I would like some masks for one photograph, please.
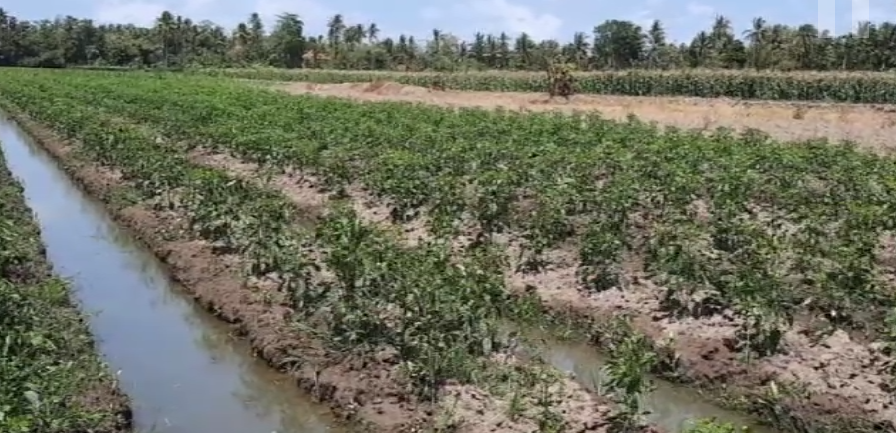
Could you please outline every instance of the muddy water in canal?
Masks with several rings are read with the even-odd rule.
[[[756,420],[718,406],[713,403],[693,389],[658,379],[653,379],[654,389],[642,399],[642,406],[649,412],[646,418],[648,422],[666,432],[681,432],[693,425],[694,420],[714,418],[721,422],[730,423],[737,427],[749,427],[751,433],[779,433],[775,430],[758,424]],[[603,370],[607,359],[583,339],[574,337],[560,339],[556,337],[561,331],[556,329],[542,330],[532,328],[522,329],[508,324],[506,330],[519,332],[522,337],[522,348],[523,356],[537,356],[561,371],[574,374],[577,381],[587,388],[601,393],[601,383],[607,378]]]
[[[140,433],[317,433],[338,431],[325,407],[314,403],[283,375],[274,371],[251,354],[248,345],[231,337],[227,326],[202,310],[169,279],[160,262],[113,222],[100,205],[80,190],[44,151],[33,144],[31,139],[10,120],[0,113],[0,142],[11,171],[23,184],[27,201],[39,222],[48,257],[57,274],[71,280],[76,300],[90,316],[90,324],[102,355],[119,376],[122,388],[132,400],[135,426]]]

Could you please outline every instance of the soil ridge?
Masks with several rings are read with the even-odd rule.
[[[54,157],[66,172],[91,195],[100,199],[115,221],[128,230],[167,265],[171,275],[197,302],[223,320],[233,325],[238,334],[246,338],[257,353],[273,367],[294,377],[298,386],[329,406],[343,420],[366,432],[418,432],[434,423],[437,415],[450,401],[457,416],[461,417],[458,431],[469,433],[490,432],[521,433],[531,431],[534,426],[526,422],[506,422],[504,402],[475,387],[449,384],[442,390],[446,397],[437,407],[417,400],[402,385],[397,356],[387,349],[375,357],[362,359],[343,356],[327,350],[322,342],[297,331],[289,322],[290,310],[284,299],[277,299],[261,280],[249,285],[236,270],[241,268],[240,257],[218,253],[208,242],[187,237],[178,229],[184,222],[176,213],[156,211],[144,204],[122,205],[115,200],[116,193],[127,184],[116,171],[76,157],[73,152],[76,145],[59,137],[51,130],[25,115],[13,112],[10,116]],[[574,421],[570,431],[606,431],[609,425],[610,409],[600,399],[569,379],[560,383],[565,397],[559,408],[566,418]]]
[[[886,391],[887,378],[880,372],[894,361],[883,355],[881,346],[853,341],[847,333],[838,331],[820,342],[811,341],[798,325],[785,334],[786,352],[746,364],[729,345],[740,322],[728,311],[704,320],[676,319],[661,311],[659,300],[661,289],[641,274],[629,274],[630,286],[625,290],[611,290],[596,295],[588,294],[576,277],[577,260],[574,248],[547,251],[548,268],[538,273],[512,272],[518,263],[511,263],[506,278],[508,288],[518,293],[537,293],[548,313],[594,326],[594,335],[598,339],[607,318],[624,313],[631,314],[637,330],[649,336],[663,353],[667,353],[675,369],[659,372],[668,378],[694,384],[699,388],[709,390],[723,400],[748,398],[741,408],[764,417],[779,417],[774,422],[785,429],[797,431],[808,425],[826,432],[847,428],[856,431],[896,431],[896,406]],[[403,234],[405,241],[413,244],[430,237],[425,222],[425,215],[409,223],[396,224],[391,221],[391,207],[367,192],[361,185],[353,185],[345,191],[353,208],[366,223],[389,227]],[[268,177],[267,186],[275,189],[303,208],[324,209],[328,201],[337,197],[322,188],[323,183],[312,174],[290,170],[285,174]],[[224,171],[243,179],[261,181],[259,166],[224,153],[197,148],[190,152],[191,162]],[[770,395],[772,382],[781,387],[794,383],[811,391],[808,399]],[[508,257],[518,257],[522,241],[511,233],[498,239],[508,248]],[[465,235],[455,240],[458,251],[475,240],[473,236]]]

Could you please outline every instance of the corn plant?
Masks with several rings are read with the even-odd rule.
[[[822,73],[814,72],[721,71],[681,70],[672,71],[628,70],[622,71],[582,72],[573,74],[579,93],[643,96],[673,96],[794,101],[819,101],[890,104],[896,101],[893,85],[896,80],[891,74],[883,72]],[[218,69],[189,69],[192,74],[208,76],[262,80],[316,82],[320,83],[368,82],[386,80],[412,85],[444,89],[483,91],[543,92],[551,81],[542,74],[518,71],[510,72],[497,71],[452,73],[321,70],[289,70],[270,68]]]

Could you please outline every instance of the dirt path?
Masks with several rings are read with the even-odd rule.
[[[536,93],[440,91],[388,82],[331,84],[293,83],[276,83],[275,88],[294,94],[312,94],[350,98],[365,101],[397,101],[418,102],[451,107],[507,108],[516,110],[539,111],[557,110],[565,112],[586,111],[599,111],[608,118],[621,120],[633,114],[644,120],[681,128],[711,130],[721,127],[743,130],[749,128],[759,129],[780,140],[792,141],[823,137],[835,140],[851,140],[874,152],[888,153],[896,149],[896,107],[864,105],[788,102],[761,102],[732,100],[670,97],[644,97],[589,95],[577,95],[568,103],[561,100],[549,102],[545,95]]]

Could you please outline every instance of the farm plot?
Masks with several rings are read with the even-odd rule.
[[[405,231],[392,250],[426,251],[438,245],[442,265],[429,269],[426,252],[386,267],[390,254],[330,256],[329,267],[364,264],[367,280],[376,282],[362,297],[338,301],[370,313],[365,324],[382,323],[381,310],[360,302],[409,293],[388,281],[445,274],[444,297],[430,297],[425,307],[408,306],[431,333],[430,342],[453,335],[470,348],[483,339],[478,326],[439,328],[442,319],[488,324],[493,310],[516,304],[502,290],[534,294],[555,313],[569,312],[596,321],[623,313],[654,341],[665,369],[708,386],[720,384],[747,398],[749,408],[803,428],[862,431],[891,428],[896,415],[892,394],[893,282],[894,265],[892,204],[896,194],[895,162],[824,142],[782,146],[762,136],[659,131],[636,120],[621,124],[598,118],[465,109],[461,111],[398,103],[360,104],[342,100],[290,96],[218,80],[194,77],[18,71],[4,73],[3,96],[67,133],[91,134],[96,160],[132,170],[126,176],[152,193],[198,183],[202,176],[170,180],[185,158],[158,144],[145,130],[148,125],[188,154],[219,153],[286,173],[293,182],[276,182],[296,205],[321,204],[320,196],[348,199],[355,212],[330,214],[343,236],[317,236],[331,251],[378,251],[390,242],[359,235],[376,223]],[[270,202],[265,209],[235,206],[261,199],[263,192],[229,192],[230,185],[247,185],[233,179],[210,184],[200,198],[217,197],[222,203],[195,205],[194,218],[209,218],[197,228],[221,221],[220,215],[267,215],[263,222],[285,221],[289,204]],[[280,251],[290,251],[275,228],[252,219],[207,232],[238,249],[275,262],[267,270],[289,265]],[[448,276],[463,260],[460,273],[471,289]],[[454,353],[430,353],[432,357],[448,363]],[[507,253],[502,261],[484,252],[498,249]],[[373,333],[355,337],[354,344],[376,338]],[[302,298],[301,310],[322,300]],[[144,126],[118,122],[111,113]],[[128,143],[108,140],[110,130]],[[442,310],[444,304],[475,306],[454,309]],[[385,279],[382,269],[397,269]]]
[[[494,264],[499,257],[484,249],[459,257],[450,255],[446,245],[429,241],[409,248],[392,234],[362,222],[351,209],[334,207],[312,228],[304,228],[304,210],[281,195],[212,168],[195,165],[145,126],[126,119],[109,105],[89,102],[75,76],[38,73],[4,75],[2,106],[11,111],[25,113],[77,141],[74,145],[59,144],[45,131],[42,140],[91,191],[101,196],[120,220],[134,230],[172,265],[172,272],[202,301],[248,336],[259,354],[277,367],[296,375],[299,383],[348,418],[365,424],[366,431],[414,431],[422,427],[452,428],[463,432],[572,431],[605,431],[618,425],[641,428],[639,414],[624,407],[622,411],[536,359],[523,361],[513,355],[514,338],[501,331],[502,320],[532,317],[532,304],[516,300],[504,290],[502,268]],[[622,390],[625,381],[609,388]],[[642,381],[641,373],[629,379]]]
[[[708,98],[729,98],[743,100],[791,101],[820,101],[845,103],[890,104],[896,103],[896,78],[891,73],[845,72],[768,72],[696,70],[687,69],[668,71],[642,70],[583,72],[575,74],[577,93],[636,96],[674,96]],[[406,85],[466,91],[509,92],[532,92],[545,93],[548,87],[546,74],[542,72],[522,72],[502,71],[455,73],[417,72],[411,73],[376,71],[316,70],[311,69],[295,70],[262,68],[258,69],[198,69],[189,71],[197,74],[231,78],[322,83],[338,83],[382,81],[393,81]]]
[[[753,129],[769,134],[772,138],[783,141],[801,141],[810,139],[827,138],[836,141],[850,140],[869,151],[881,154],[891,154],[896,146],[892,138],[896,135],[896,108],[885,106],[792,102],[751,101],[709,98],[617,96],[577,94],[569,101],[561,99],[549,100],[546,93],[464,91],[448,90],[441,91],[380,80],[363,83],[324,84],[296,82],[286,83],[255,82],[293,94],[304,94],[341,97],[355,100],[375,102],[392,101],[417,102],[449,107],[474,107],[532,112],[555,111],[574,114],[585,112],[596,112],[608,119],[623,121],[633,115],[646,122],[656,122],[660,125],[711,132],[719,128],[728,128],[740,133]]]
[[[12,433],[89,431],[101,433],[130,431],[130,414],[127,398],[117,389],[113,375],[102,362],[94,347],[86,322],[69,299],[69,287],[66,282],[51,275],[41,242],[39,230],[24,200],[22,189],[5,166],[3,156],[0,151],[0,343],[0,431]]]

